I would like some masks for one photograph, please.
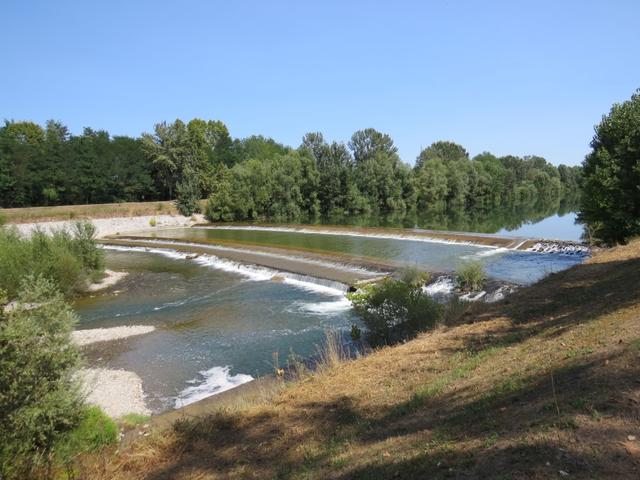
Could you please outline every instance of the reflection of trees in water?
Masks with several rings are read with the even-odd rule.
[[[432,229],[486,233],[496,233],[502,229],[513,230],[520,228],[523,224],[534,224],[550,216],[556,215],[563,216],[577,210],[577,198],[564,198],[547,201],[539,201],[530,205],[522,205],[488,209],[466,209],[462,208],[454,209],[429,210],[404,214],[387,215],[329,216],[314,223],[337,224],[370,227],[395,227]]]

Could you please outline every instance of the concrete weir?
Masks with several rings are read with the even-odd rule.
[[[212,245],[201,243],[193,243],[179,242],[169,239],[150,239],[146,237],[127,237],[118,239],[110,238],[100,240],[102,244],[130,247],[139,247],[163,249],[169,249],[194,255],[191,259],[198,255],[212,255],[239,263],[256,265],[279,271],[338,282],[345,285],[349,288],[364,280],[378,277],[396,269],[395,265],[370,262],[363,259],[343,258],[337,256],[316,254],[266,247],[250,250],[245,247],[233,248],[226,245]],[[278,281],[277,273],[273,280]]]

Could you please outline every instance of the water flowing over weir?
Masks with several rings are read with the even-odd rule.
[[[464,261],[476,260],[482,263],[494,285],[481,295],[499,300],[502,290],[495,290],[496,282],[529,283],[551,272],[565,268],[581,261],[580,249],[574,248],[569,256],[556,249],[543,248],[554,253],[531,253],[523,250],[539,245],[512,239],[502,245],[479,245],[397,234],[357,232],[348,236],[335,231],[328,234],[310,230],[304,233],[281,228],[274,231],[263,228],[179,229],[154,229],[131,236],[116,236],[103,240],[109,268],[130,272],[111,294],[105,293],[78,300],[76,307],[81,317],[80,329],[92,329],[119,326],[148,326],[146,334],[88,347],[87,353],[91,363],[111,369],[131,370],[141,377],[149,408],[157,412],[182,406],[235,387],[285,366],[289,355],[312,357],[323,342],[326,330],[338,330],[347,334],[353,324],[363,327],[345,295],[349,288],[361,282],[372,281],[407,265],[436,273],[426,290],[445,301],[453,290],[451,270]]]
[[[480,261],[489,277],[518,284],[530,284],[553,272],[562,270],[582,261],[588,253],[588,249],[575,243],[554,242],[554,248],[540,248],[541,243],[530,240],[487,235],[454,233],[446,232],[446,238],[435,238],[438,232],[415,230],[353,230],[303,227],[202,226],[193,228],[162,229],[146,232],[144,236],[111,237],[108,242],[162,244],[169,242],[183,247],[208,249],[216,255],[279,269],[331,279],[351,284],[358,279],[353,274],[373,275],[396,270],[405,267],[414,267],[434,273],[454,272],[462,263],[472,260]],[[339,276],[339,270],[347,273]]]
[[[274,351],[281,365],[286,367],[287,357],[293,353],[303,357],[312,356],[323,342],[326,330],[348,331],[353,324],[360,324],[345,296],[347,285],[336,281],[236,262],[206,254],[199,255],[170,249],[141,246],[105,246],[108,266],[117,270],[126,268],[131,274],[117,286],[114,294],[104,294],[78,300],[76,307],[81,317],[80,328],[100,328],[124,325],[151,325],[155,327],[151,333],[108,344],[96,344],[87,350],[89,362],[110,368],[135,371],[141,378],[149,407],[156,412],[183,406],[240,385],[257,377],[274,371]]]

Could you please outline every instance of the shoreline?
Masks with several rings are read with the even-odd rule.
[[[155,326],[137,325],[121,326],[105,328],[101,328],[74,330],[72,333],[72,341],[79,346],[83,346],[92,345],[96,343],[114,341],[150,333],[156,330]]]
[[[123,271],[115,271],[108,269],[104,270],[105,277],[99,281],[91,284],[87,287],[87,293],[93,293],[105,290],[115,285],[129,275],[129,272]]]
[[[190,217],[186,217],[181,215],[173,215],[163,214],[160,215],[126,216],[116,217],[85,219],[96,227],[96,238],[101,238],[112,235],[131,232],[135,232],[152,231],[157,228],[186,227],[190,227],[205,219],[201,214],[197,214]],[[7,225],[11,228],[15,228],[20,235],[29,236],[35,230],[39,228],[48,233],[63,229],[68,229],[72,228],[75,222],[82,219],[76,220],[40,221],[20,223],[12,223]],[[155,226],[151,225],[155,222]]]
[[[94,367],[81,369],[78,374],[82,383],[87,402],[99,406],[108,415],[113,418],[118,418],[131,413],[143,415],[151,415],[151,411],[146,405],[144,400],[145,396],[142,386],[142,380],[136,373],[129,371]]]

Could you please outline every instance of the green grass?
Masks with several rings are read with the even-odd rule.
[[[147,415],[143,415],[135,413],[130,413],[123,416],[118,419],[118,423],[125,429],[132,429],[139,425],[145,424],[149,421],[151,417]]]
[[[57,456],[61,461],[66,462],[70,461],[75,457],[84,453],[94,452],[116,444],[118,440],[119,430],[115,422],[109,417],[98,407],[94,406],[86,407],[82,420],[79,425],[61,440],[56,449]]]
[[[481,263],[477,261],[469,261],[460,266],[457,271],[457,284],[460,289],[467,291],[476,291],[481,290],[485,279],[485,274]]]

